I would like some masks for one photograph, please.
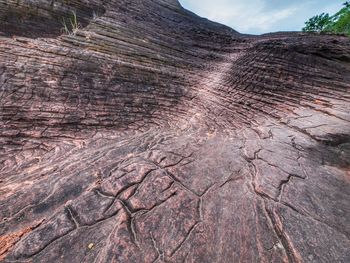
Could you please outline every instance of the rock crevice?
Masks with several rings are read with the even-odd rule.
[[[350,203],[350,84],[350,39],[341,36],[280,33],[257,36],[241,34],[227,27],[200,17],[182,8],[177,0],[92,0],[62,1],[0,0],[0,261],[5,262],[323,262],[349,262]],[[74,13],[80,27],[63,32],[62,18],[71,19]]]

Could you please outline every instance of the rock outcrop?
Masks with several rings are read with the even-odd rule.
[[[341,36],[282,33],[258,36],[244,35],[224,26],[199,17],[183,8],[176,0],[15,0],[0,0],[0,262],[346,262],[350,261],[350,39]]]

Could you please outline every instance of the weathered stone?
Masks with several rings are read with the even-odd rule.
[[[186,10],[175,0],[84,0],[64,1],[0,0],[0,261],[6,262],[346,262],[350,259],[350,39],[341,36],[280,33],[259,36],[243,35],[227,27],[201,18]],[[70,35],[62,31],[62,20],[70,21],[74,12],[80,28],[69,27]]]

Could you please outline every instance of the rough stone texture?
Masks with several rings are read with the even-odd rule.
[[[174,0],[66,0],[0,0],[0,257],[2,262],[263,262],[350,262],[350,40],[344,37],[282,33],[257,36],[242,35],[226,27],[201,18],[185,10]],[[70,18],[72,10],[76,11],[81,28],[72,35],[61,34],[61,20]]]

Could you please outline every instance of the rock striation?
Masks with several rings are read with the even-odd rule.
[[[256,36],[240,34],[232,29],[197,16],[181,7],[177,0],[0,0],[0,262],[7,262],[302,262],[350,262],[350,39],[340,36],[293,33],[279,33]]]

